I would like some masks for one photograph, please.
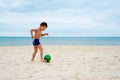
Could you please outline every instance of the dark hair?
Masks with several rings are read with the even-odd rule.
[[[41,24],[40,22],[40,26],[46,26],[46,29],[48,27],[46,22],[42,22]]]

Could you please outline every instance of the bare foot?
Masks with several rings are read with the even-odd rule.
[[[42,60],[41,60],[42,63],[46,61]]]
[[[32,58],[31,61],[34,61]]]

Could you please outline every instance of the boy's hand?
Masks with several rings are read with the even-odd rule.
[[[48,33],[45,34],[48,36]]]
[[[41,34],[41,36],[48,36],[48,33],[44,33],[46,34]]]

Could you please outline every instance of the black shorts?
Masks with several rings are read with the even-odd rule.
[[[40,44],[39,39],[34,39],[33,42],[33,46],[36,46]]]

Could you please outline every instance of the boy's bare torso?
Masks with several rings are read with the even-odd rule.
[[[41,36],[41,31],[38,29],[36,29],[34,37],[35,39],[39,39]]]

